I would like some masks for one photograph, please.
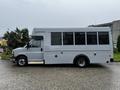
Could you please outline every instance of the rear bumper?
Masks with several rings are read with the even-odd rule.
[[[106,63],[114,62],[114,59],[112,58],[111,57],[109,61],[106,61]]]
[[[111,57],[110,62],[114,62],[114,59],[112,58]]]

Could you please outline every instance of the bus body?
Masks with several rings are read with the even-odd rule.
[[[19,66],[23,66],[27,64],[37,63],[50,64],[77,64],[81,67],[83,67],[90,63],[104,63],[109,62],[112,60],[113,56],[113,49],[112,36],[110,28],[106,27],[90,27],[86,28],[34,28],[33,32],[32,33],[32,38],[30,42],[28,44],[21,48],[14,49],[12,53],[14,58],[13,61],[17,63]]]

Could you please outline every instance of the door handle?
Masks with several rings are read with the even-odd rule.
[[[63,51],[61,51],[61,54],[63,54]]]
[[[43,48],[39,49],[42,51],[43,51]]]

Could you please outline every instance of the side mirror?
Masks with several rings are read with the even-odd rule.
[[[30,43],[28,41],[26,48],[29,49],[30,47]]]

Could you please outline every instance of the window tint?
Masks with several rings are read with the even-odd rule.
[[[98,32],[99,42],[99,44],[109,44],[109,33],[107,32]]]
[[[39,40],[34,40],[34,38],[31,42],[31,47],[35,47],[34,48],[36,47],[40,47],[41,45],[41,41]]]
[[[97,43],[97,32],[87,32],[87,44],[90,45],[96,45]]]
[[[75,32],[75,45],[85,45],[85,32]]]
[[[62,45],[62,43],[61,32],[51,32],[51,45]]]
[[[32,36],[32,39],[39,40],[43,40],[43,36]]]
[[[63,32],[63,45],[73,45],[73,32]]]

